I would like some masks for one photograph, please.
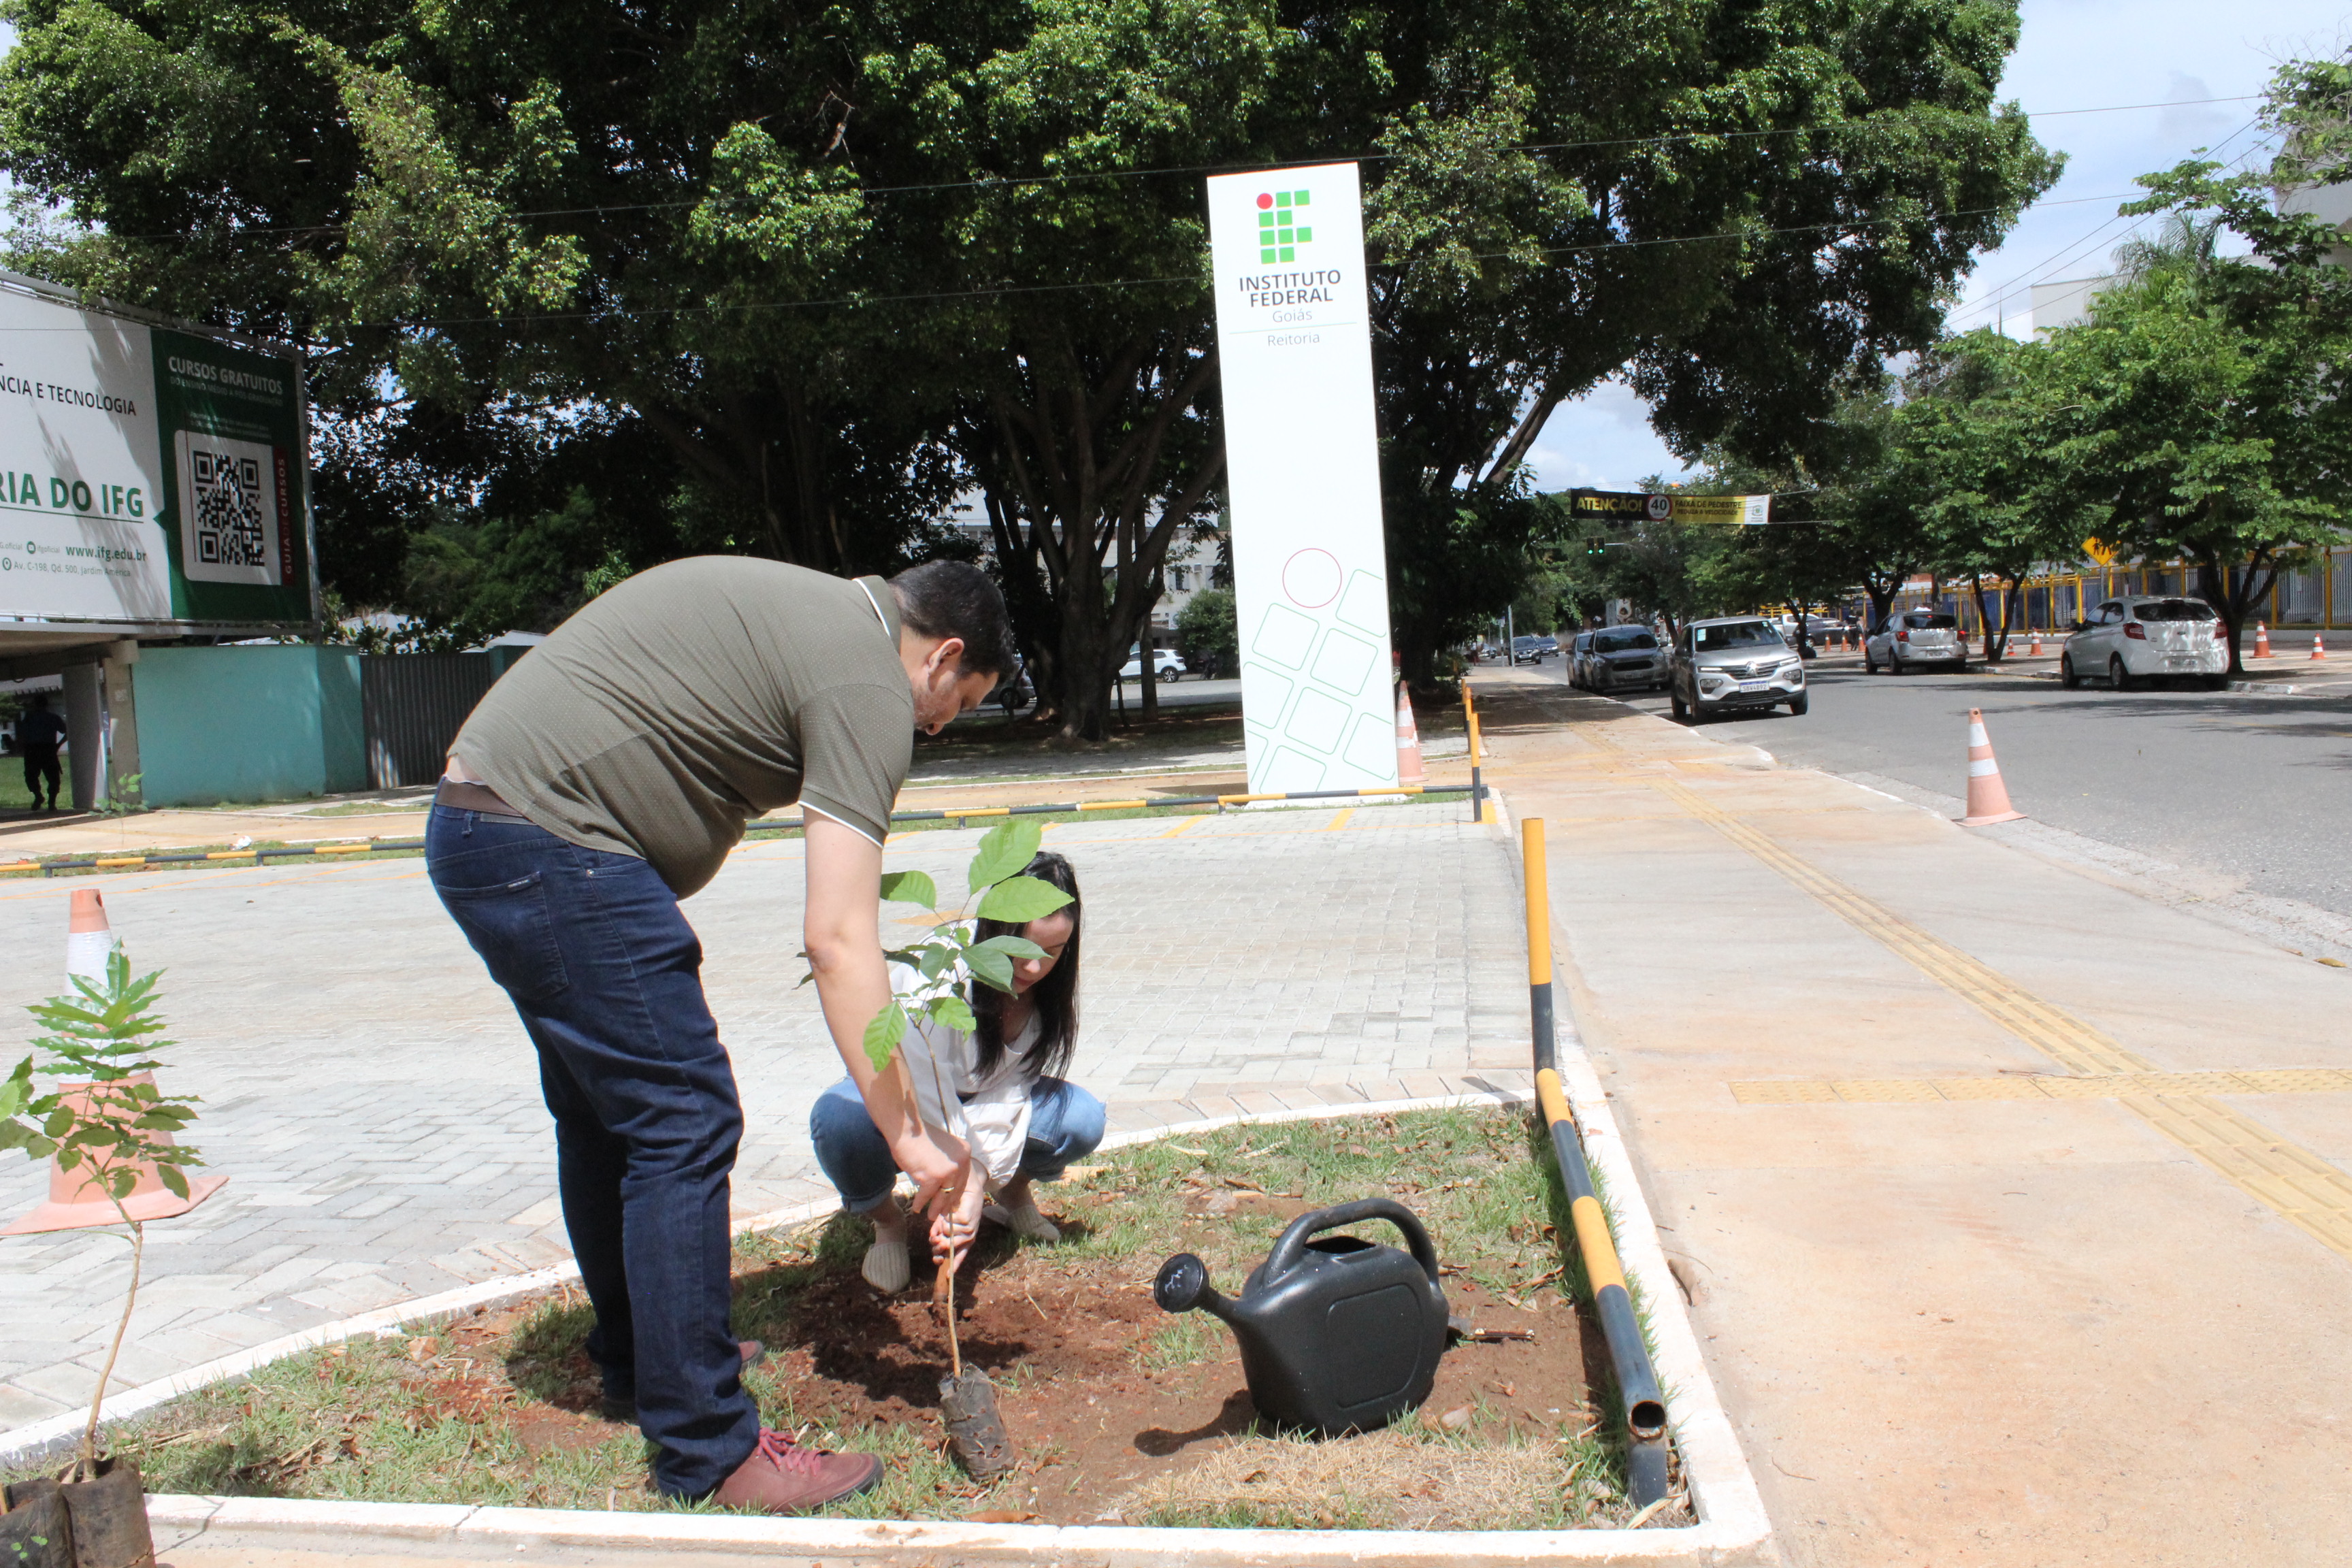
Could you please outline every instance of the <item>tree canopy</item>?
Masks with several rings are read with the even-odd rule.
[[[1928,343],[1962,269],[2056,174],[1997,83],[2018,26],[2010,0],[1594,0],[1465,8],[1427,0],[908,0],[856,7],[780,0],[644,6],[514,1],[8,0],[20,43],[0,69],[0,156],[26,198],[14,264],[118,299],[306,347],[322,416],[322,568],[353,604],[562,609],[601,572],[703,549],[756,552],[833,571],[877,571],[957,545],[937,524],[955,495],[975,497],[1034,670],[1073,735],[1103,732],[1111,674],[1147,618],[1170,543],[1213,517],[1223,469],[1201,175],[1270,163],[1363,160],[1395,636],[1412,670],[1508,597],[1557,536],[1558,511],[1530,504],[1524,463],[1551,411],[1613,374],[1631,379],[1675,447],[1783,463],[1820,454],[1852,374]]]

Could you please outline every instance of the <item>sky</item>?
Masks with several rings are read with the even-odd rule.
[[[2069,156],[2064,175],[1974,269],[1949,320],[1956,331],[1996,323],[2016,337],[2030,334],[2030,285],[2104,273],[2110,253],[2137,220],[2115,217],[2116,205],[2137,193],[2136,175],[2166,168],[2210,146],[2223,160],[2250,149],[2255,101],[2198,102],[2258,96],[2276,66],[2287,58],[2333,53],[2352,42],[2351,0],[2024,0],[2021,40],[2000,94],[2032,112],[2037,139]],[[1650,428],[1644,405],[1620,384],[1609,384],[1556,412],[1530,451],[1539,489],[1580,486],[1631,489],[1652,472],[1677,476],[1683,468]],[[2160,106],[2091,114],[2051,112],[2122,105]]]

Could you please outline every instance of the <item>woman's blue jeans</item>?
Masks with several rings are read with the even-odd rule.
[[[810,1115],[810,1132],[820,1166],[852,1211],[864,1212],[878,1205],[892,1190],[898,1170],[882,1134],[875,1125],[853,1081],[845,1078],[816,1100]],[[1106,1113],[1102,1103],[1089,1092],[1059,1078],[1042,1077],[1032,1089],[1030,1123],[1019,1174],[1034,1181],[1057,1180],[1069,1163],[1095,1151],[1105,1134]]]
[[[730,1326],[730,1178],[743,1125],[733,1075],[699,982],[700,946],[672,893],[644,860],[575,846],[535,826],[436,805],[425,836],[428,874],[443,903],[513,1004],[538,1053],[544,1098],[556,1123],[559,1189],[568,1232],[597,1322],[586,1346],[613,1396],[635,1395],[642,1431],[657,1447],[653,1477],[662,1493],[693,1499],[712,1491],[750,1455],[758,1438],[759,1412],[740,1381],[740,1353]]]

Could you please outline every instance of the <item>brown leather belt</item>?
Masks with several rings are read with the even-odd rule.
[[[528,825],[530,821],[488,787],[474,783],[445,777],[439,781],[435,796],[435,805],[478,814],[489,820]]]

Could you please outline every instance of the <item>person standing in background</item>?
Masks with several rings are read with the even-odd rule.
[[[56,811],[62,776],[59,753],[66,736],[66,721],[49,710],[47,692],[36,691],[28,698],[28,710],[18,721],[16,734],[22,756],[26,784],[35,811]],[[43,784],[47,789],[47,805],[43,805]]]

